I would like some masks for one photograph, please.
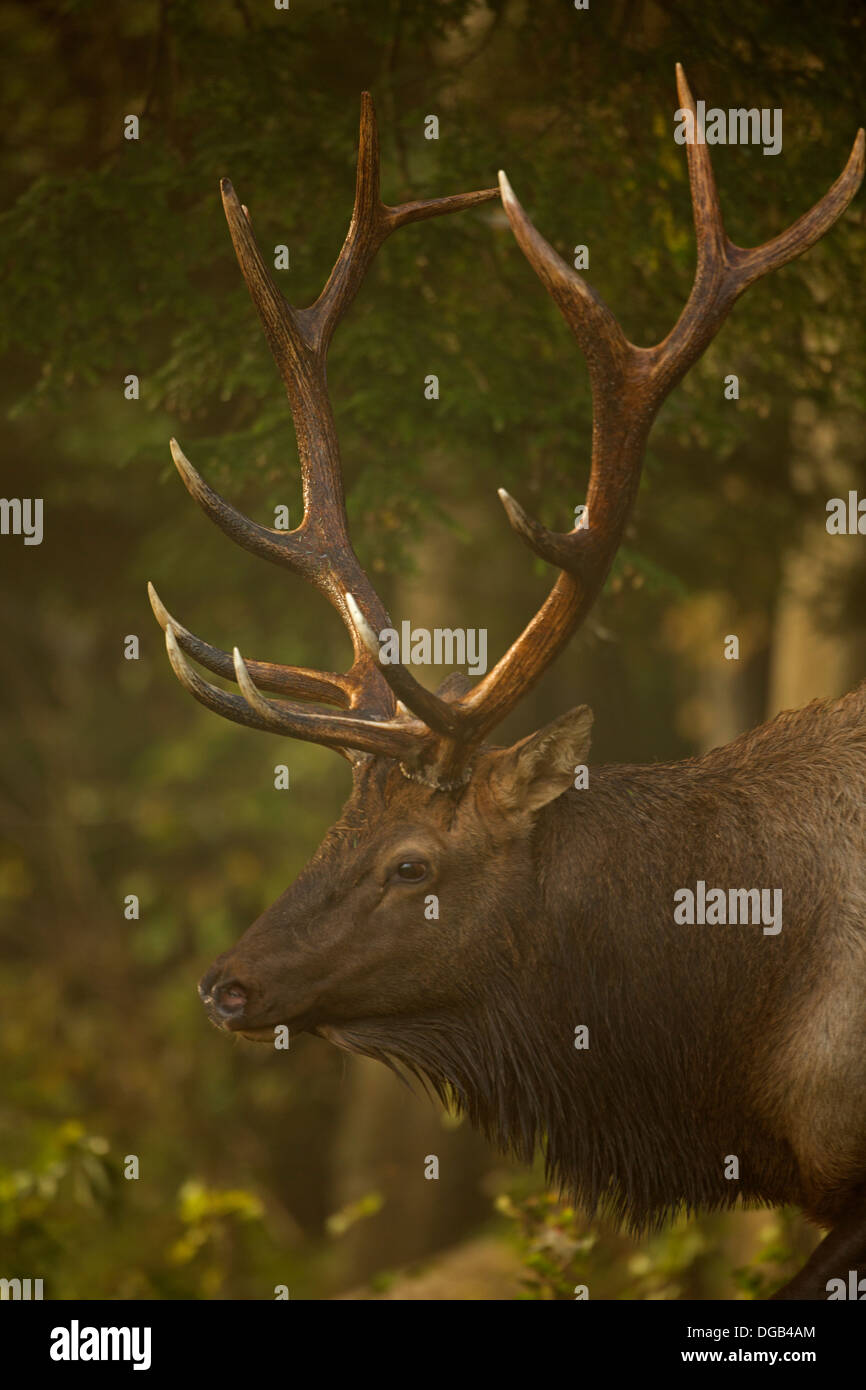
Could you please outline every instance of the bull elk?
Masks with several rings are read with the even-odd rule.
[[[353,663],[345,674],[273,664],[216,649],[179,624],[149,589],[175,675],[198,702],[236,723],[328,746],[352,763],[353,790],[341,817],[297,880],[208,971],[198,987],[211,1021],[227,1032],[272,1042],[277,1025],[310,1032],[414,1074],[459,1105],[490,1138],[524,1161],[541,1145],[551,1179],[591,1212],[602,1204],[637,1230],[678,1210],[793,1202],[828,1233],[800,1273],[775,1298],[826,1298],[827,1281],[866,1259],[866,798],[866,688],[780,717],[705,756],[670,765],[592,767],[588,787],[576,789],[574,771],[587,760],[592,714],[582,705],[508,748],[490,745],[489,735],[545,672],[582,621],[604,583],[635,499],[647,435],[663,400],[703,352],[746,287],[812,247],[845,211],[863,177],[865,140],[861,129],[846,167],[825,197],[781,234],[755,249],[736,246],[725,233],[706,143],[686,147],[698,256],[693,288],[674,328],[656,347],[635,347],[601,299],[538,233],[501,173],[498,188],[391,206],[380,201],[378,136],[371,98],[363,95],[354,211],[345,243],[324,289],[311,308],[293,308],[275,287],[234,188],[224,179],[222,197],[235,252],[291,403],[303,481],[304,519],[292,532],[277,532],[246,518],[210,488],[172,440],[172,456],[188,490],[210,518],[238,544],[312,583],[340,613],[353,644]],[[477,206],[499,196],[520,248],[573,331],[590,371],[594,423],[586,512],[569,534],[548,530],[500,490],[509,523],[531,550],[560,571],[546,601],[496,665],[472,687],[458,675],[431,693],[402,665],[381,662],[377,637],[391,622],[350,544],[335,422],[326,387],[327,346],[383,241],[408,223]],[[695,884],[768,885],[784,896],[784,928],[684,926],[674,913],[676,891]],[[194,671],[188,660],[237,683],[239,694],[216,687]],[[685,75],[677,68],[680,106],[696,113]],[[425,920],[429,894],[439,898],[439,921]],[[725,1172],[728,1155],[739,1159],[738,1181]],[[590,1046],[574,1046],[581,1025]]]

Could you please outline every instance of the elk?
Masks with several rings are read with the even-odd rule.
[[[608,307],[535,229],[502,172],[497,188],[389,207],[380,200],[378,138],[371,98],[363,94],[353,216],[342,251],[318,300],[305,310],[290,306],[274,284],[255,241],[248,213],[226,179],[221,194],[237,258],[290,399],[303,481],[304,519],[291,533],[269,529],[245,517],[209,487],[172,440],[173,459],[187,488],[211,520],[239,545],[309,581],[338,610],[352,640],[353,662],[344,674],[273,664],[214,648],[178,623],[149,588],[175,675],[198,702],[236,723],[332,747],[352,766],[353,790],[340,818],[298,878],[209,969],[198,987],[210,1020],[225,1032],[270,1042],[281,1024],[408,1072],[457,1105],[496,1143],[525,1162],[542,1147],[550,1179],[592,1213],[601,1205],[638,1231],[679,1210],[793,1202],[828,1233],[802,1271],[775,1298],[825,1298],[828,1280],[866,1256],[866,684],[836,702],[813,702],[699,758],[668,765],[590,767],[588,787],[575,787],[574,769],[587,761],[592,713],[581,705],[510,747],[495,746],[488,736],[546,671],[583,620],[605,581],[637,493],[645,441],[662,402],[707,346],[746,287],[809,249],[842,216],[865,170],[862,129],[844,171],[823,198],[785,231],[757,248],[737,247],[725,233],[706,143],[686,146],[698,255],[693,287],[678,321],[663,342],[645,349],[629,342]],[[502,489],[499,494],[513,530],[559,573],[543,605],[495,666],[472,686],[457,672],[433,694],[402,665],[381,662],[377,635],[391,623],[349,541],[338,440],[326,384],[327,347],[382,242],[408,223],[477,206],[499,196],[521,250],[574,333],[588,367],[594,406],[587,510],[568,534],[548,530]],[[674,894],[695,882],[782,891],[783,929],[766,934],[749,921],[689,927],[674,919]],[[238,693],[215,686],[195,672],[190,661],[237,684]],[[680,107],[696,112],[685,74],[676,68]],[[425,920],[428,895],[438,898],[439,920]],[[738,1158],[739,1179],[725,1175],[730,1155]]]

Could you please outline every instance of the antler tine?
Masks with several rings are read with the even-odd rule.
[[[452,705],[430,692],[417,681],[406,668],[398,663],[382,663],[381,652],[375,633],[361,611],[352,594],[347,592],[346,596],[347,606],[353,622],[370,656],[390,686],[398,700],[425,722],[432,731],[447,735],[456,736],[460,730],[459,718]]]
[[[235,542],[260,557],[286,567],[315,582],[317,568],[314,556],[307,545],[301,528],[286,532],[265,527],[247,517],[223,498],[205,481],[185,455],[177,441],[173,437],[170,441],[170,452],[179,474],[187,490],[209,518]]]
[[[597,389],[609,383],[611,375],[618,377],[622,375],[632,348],[614,316],[601,298],[577,272],[565,263],[534,226],[516,197],[505,172],[501,170],[498,175],[503,206],[508,216],[515,239],[540,280],[551,296],[577,339],[586,361],[593,387]]]
[[[320,350],[326,351],[335,327],[354,299],[370,264],[386,238],[396,229],[410,223],[456,212],[497,198],[499,194],[495,188],[434,199],[417,201],[393,207],[383,204],[380,198],[380,170],[378,130],[372,98],[367,91],[361,97],[361,115],[355,201],[350,227],[343,247],[326,285],[315,304],[297,316],[304,327],[311,326],[310,338]]]
[[[709,150],[702,137],[687,143],[686,149],[693,217],[696,237],[696,270],[694,280],[695,287],[702,283],[715,265],[724,259],[729,242],[725,230]],[[696,105],[681,64],[677,63],[675,68],[678,98],[682,109],[690,110],[696,129],[698,118]]]
[[[807,250],[822,238],[848,207],[862,182],[866,165],[866,132],[860,127],[845,167],[826,195],[782,233],[758,248],[745,249],[729,243],[736,258],[740,292],[766,273],[781,267]]]
[[[858,132],[845,168],[827,193],[787,229],[759,247],[743,248],[730,241],[724,230],[711,164],[708,145],[697,140],[686,145],[698,251],[698,265],[695,280],[697,285],[708,266],[724,261],[724,277],[740,293],[762,275],[779,268],[806,251],[822,237],[845,210],[856,193],[864,174],[864,131],[862,127]],[[676,69],[678,96],[683,109],[688,109],[697,123],[696,105],[682,66],[678,62]]]
[[[571,327],[587,361],[593,396],[592,458],[586,510],[579,525],[569,533],[554,533],[535,520],[502,488],[499,494],[513,528],[537,555],[563,570],[541,609],[493,669],[454,706],[463,745],[476,746],[536,682],[572,635],[601,589],[613,559],[638,488],[644,447],[652,423],[664,398],[706,348],[739,295],[759,277],[808,250],[848,208],[864,173],[864,132],[860,130],[845,169],[824,198],[783,233],[761,246],[747,249],[735,246],[725,234],[707,145],[694,141],[687,148],[698,260],[692,290],[677,323],[662,344],[643,350],[628,341],[606,305],[577,272],[565,263],[529,221],[504,174],[500,175],[503,203],[519,246]],[[697,123],[696,106],[680,64],[676,66],[679,101]]]
[[[284,532],[262,526],[241,513],[209,486],[186,457],[175,439],[170,442],[172,456],[183,482],[190,494],[221,530],[244,548],[299,575],[323,593],[346,619],[344,582],[358,574],[364,578],[345,533],[336,536],[330,545],[326,535],[313,546],[306,521],[292,531]],[[339,678],[338,703],[369,704],[372,699],[374,709],[382,704],[381,684],[361,642],[355,640],[355,662],[350,673]],[[209,658],[201,663],[221,674],[232,674],[233,668],[228,654],[210,647],[211,654],[228,669],[218,669]],[[208,645],[188,634],[203,655]],[[322,681],[334,685],[334,673],[323,673]],[[385,610],[379,605],[378,619],[387,626]],[[296,673],[301,668],[283,668]],[[379,601],[373,593],[373,605]],[[304,693],[299,687],[293,693]]]
[[[341,752],[352,749],[373,754],[405,759],[415,755],[430,732],[418,721],[388,721],[363,718],[351,712],[340,714],[313,712],[287,702],[277,704],[259,695],[239,654],[235,667],[236,679],[239,669],[243,669],[245,693],[239,696],[222,690],[201,679],[188,663],[176,639],[173,628],[170,624],[165,630],[166,646],[170,662],[180,683],[204,706],[230,720],[253,728],[331,747]],[[251,701],[247,692],[255,694]]]
[[[248,661],[247,665],[252,677],[260,688],[276,693],[348,707],[350,703],[351,683],[347,676],[332,672],[324,672],[266,662]],[[199,664],[218,675],[231,679],[236,678],[232,654],[217,648],[199,638],[182,625],[169,613],[152,584],[148,582],[148,594],[155,617],[165,632],[170,625],[180,649]]]
[[[421,722],[368,720],[355,713],[343,715],[311,715],[285,703],[279,704],[265,699],[257,689],[239,650],[235,646],[233,654],[235,676],[245,701],[266,723],[273,732],[299,737],[299,719],[308,721],[309,738],[316,742],[333,742],[333,746],[341,747],[348,744],[361,751],[405,758],[416,752],[419,744],[428,738],[429,730]],[[321,737],[323,730],[329,737]]]
[[[581,525],[568,533],[555,533],[534,520],[504,488],[498,492],[511,525],[535,554],[565,571],[586,587],[592,583],[604,554],[600,543],[602,522],[624,526],[637,482],[622,465],[632,421],[624,418],[620,405],[623,395],[636,386],[644,369],[645,352],[631,344],[606,304],[578,272],[565,263],[533,225],[518,200],[504,171],[499,174],[503,203],[518,245],[550,294],[577,339],[589,371],[593,405],[593,456],[587,510]],[[598,496],[597,480],[615,473],[618,488],[608,488],[604,499]]]
[[[779,235],[758,247],[744,248],[733,244],[725,232],[708,149],[698,128],[697,108],[681,64],[676,65],[678,96],[682,108],[691,112],[697,138],[686,145],[697,249],[697,265],[692,291],[679,319],[665,340],[649,351],[655,396],[659,404],[699,357],[718,330],[737,298],[755,281],[807,251],[831,228],[848,206],[857,191],[864,173],[864,131],[859,130],[844,170],[824,197]]]

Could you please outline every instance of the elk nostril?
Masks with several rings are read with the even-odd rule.
[[[247,993],[237,980],[229,980],[223,984],[214,986],[212,990],[212,998],[217,1009],[224,1015],[234,1016],[243,1012],[247,1003]]]
[[[212,996],[213,986],[219,974],[219,969],[211,967],[199,982],[197,987],[198,993],[203,1002],[210,1002]]]

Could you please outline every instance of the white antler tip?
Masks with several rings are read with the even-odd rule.
[[[242,688],[247,682],[252,683],[252,679],[250,676],[243,658],[238,647],[234,646],[232,651],[234,668],[237,679]]]
[[[498,495],[503,506],[512,525],[520,524],[524,515],[523,510],[519,503],[515,500],[507,490],[503,488],[498,488]]]
[[[504,204],[512,204],[516,203],[516,198],[509,180],[504,170],[498,170],[498,180],[502,200]]]
[[[375,633],[369,622],[362,612],[352,593],[347,590],[345,594],[346,605],[353,624],[359,635],[364,645],[372,655],[378,656],[378,645]]]
[[[172,457],[177,467],[183,472],[190,471],[192,467],[184,454],[177,440],[172,437],[170,441],[170,449]]]
[[[233,662],[236,680],[242,694],[248,705],[260,712],[267,710],[267,703],[256,686],[248,670],[238,647],[233,646]]]
[[[167,610],[160,599],[154,585],[148,580],[147,587],[147,591],[149,599],[154,615],[159,623],[164,629],[171,625],[171,620]]]

